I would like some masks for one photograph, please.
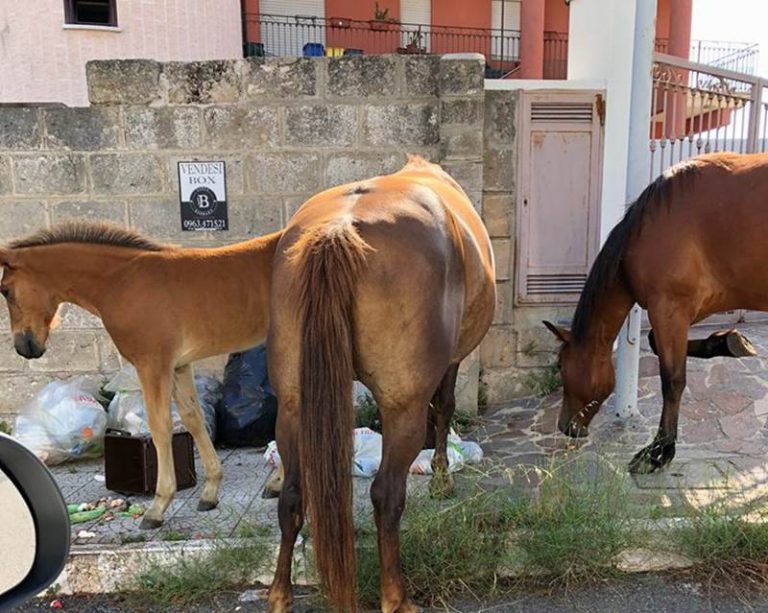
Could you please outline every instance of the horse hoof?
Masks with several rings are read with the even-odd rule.
[[[268,598],[268,613],[289,613],[292,608],[292,598],[290,594],[280,593],[270,591]]]
[[[200,500],[198,504],[197,510],[200,512],[204,512],[209,511],[215,509],[218,505],[218,501],[210,502],[211,501]]]
[[[409,600],[406,600],[402,603],[395,609],[395,613],[420,613],[424,610],[422,608],[416,605]]]
[[[273,490],[266,486],[265,486],[262,492],[262,498],[265,499],[271,499],[278,498],[281,492]]]
[[[752,357],[757,356],[757,352],[751,342],[739,332],[734,329],[727,334],[726,341],[727,346],[730,353],[733,357]]]
[[[142,520],[139,527],[142,530],[147,530],[156,529],[163,525],[163,520],[159,520],[150,518],[145,516]]]
[[[646,448],[637,453],[629,463],[628,467],[630,474],[650,474],[660,470],[667,466],[673,460],[675,453],[675,449],[673,444],[671,447],[660,450],[652,447]]]
[[[441,477],[434,475],[430,481],[429,486],[429,493],[431,498],[436,499],[446,499],[452,496],[454,492],[454,482],[451,475],[446,475]]]
[[[650,474],[660,469],[662,467],[657,463],[653,462],[650,458],[636,457],[629,462],[628,469],[631,474]]]

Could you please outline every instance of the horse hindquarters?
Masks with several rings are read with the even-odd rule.
[[[353,457],[352,431],[354,426],[354,409],[352,400],[353,360],[353,307],[357,276],[362,267],[367,247],[350,223],[315,228],[285,250],[287,258],[278,262],[273,275],[274,286],[270,338],[270,369],[279,399],[278,447],[291,455],[285,461],[285,482],[280,500],[281,548],[278,568],[270,595],[271,610],[282,610],[290,599],[290,555],[300,519],[299,508],[303,499],[312,522],[315,557],[320,579],[335,609],[347,611],[356,609],[354,530],[352,511],[352,486],[350,469]],[[296,330],[296,320],[286,316],[286,312],[297,314],[301,329]],[[295,411],[285,404],[292,399],[297,400]]]

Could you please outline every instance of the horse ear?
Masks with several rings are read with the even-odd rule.
[[[561,341],[564,343],[569,343],[571,339],[571,332],[564,328],[555,325],[548,321],[543,321],[542,323]]]

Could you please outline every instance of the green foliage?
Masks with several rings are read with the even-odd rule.
[[[381,9],[378,2],[376,2],[374,12],[374,19],[378,21],[389,21],[389,8]]]
[[[536,470],[539,482],[537,495],[525,506],[520,508],[517,524],[520,531],[516,541],[526,567],[539,573],[536,580],[549,585],[570,585],[588,582],[616,573],[613,563],[614,557],[637,541],[637,531],[630,519],[627,491],[624,473],[596,455],[588,454],[570,460],[566,458],[553,460],[549,468]]]
[[[552,364],[543,368],[533,372],[526,378],[526,385],[532,392],[538,396],[546,396],[560,389],[562,385],[562,381],[557,364]]]
[[[355,428],[367,427],[372,430],[380,433],[382,431],[381,418],[376,401],[368,392],[358,398],[358,408],[356,413]]]

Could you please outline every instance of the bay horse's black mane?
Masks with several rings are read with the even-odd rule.
[[[621,272],[621,266],[625,249],[628,241],[635,231],[640,231],[643,220],[648,210],[664,201],[671,207],[670,192],[678,184],[692,181],[701,168],[698,163],[684,162],[662,174],[649,184],[637,199],[627,210],[623,218],[610,233],[593,264],[582,292],[573,319],[571,333],[574,340],[583,340],[586,335],[598,298],[616,279]]]
[[[43,246],[65,243],[80,243],[101,244],[150,251],[157,251],[166,250],[168,246],[148,238],[137,232],[112,223],[102,222],[76,221],[66,221],[48,229],[43,229],[31,235],[11,241],[7,247],[13,249]]]

